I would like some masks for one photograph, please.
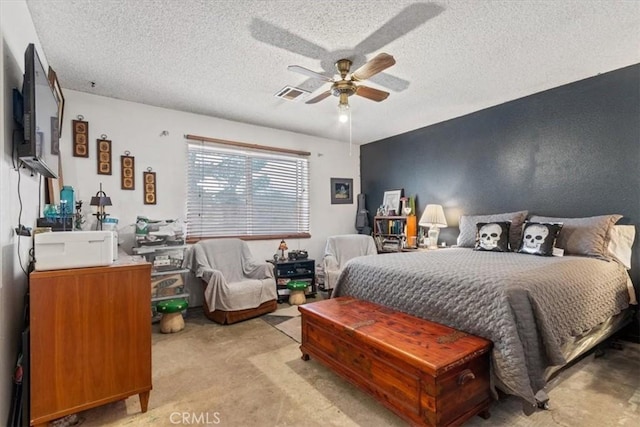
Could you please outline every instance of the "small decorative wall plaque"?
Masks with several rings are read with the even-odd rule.
[[[144,191],[144,204],[151,204],[155,205],[157,200],[156,197],[157,186],[156,177],[156,173],[152,172],[152,168],[148,167],[146,172],[143,173]]]
[[[89,157],[88,140],[88,134],[89,124],[87,121],[83,121],[83,116],[78,116],[78,120],[72,120],[73,140],[73,157],[82,157],[87,158]]]
[[[130,156],[130,151],[125,151],[125,155],[120,156],[121,160],[121,189],[126,190],[135,190],[135,160],[133,156]]]
[[[98,150],[97,164],[98,174],[107,175],[112,175],[112,157],[111,148],[112,142],[106,139],[108,135],[102,134],[100,139],[97,140],[97,152]]]
[[[51,117],[51,154],[55,155],[59,155],[59,122],[57,117]]]

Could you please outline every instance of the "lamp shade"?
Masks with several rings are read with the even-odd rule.
[[[96,194],[96,195],[91,198],[90,202],[90,206],[96,206],[100,207],[107,206],[112,206],[112,204],[111,200],[102,189],[102,183],[100,183],[100,189]]]
[[[112,203],[110,197],[106,196],[100,196],[96,195],[91,198],[90,203],[91,206],[96,206],[100,207],[101,206],[112,206]]]
[[[419,221],[419,225],[425,227],[448,227],[447,223],[442,206],[435,204],[428,204],[425,209]]]

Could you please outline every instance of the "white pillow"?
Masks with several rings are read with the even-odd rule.
[[[609,255],[621,262],[627,269],[631,269],[631,263],[632,247],[635,237],[635,225],[614,225],[610,230],[610,240],[608,246]]]

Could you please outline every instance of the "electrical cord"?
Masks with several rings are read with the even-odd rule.
[[[13,169],[17,172],[18,176],[17,185],[17,192],[19,204],[18,224],[18,228],[22,228],[21,215],[22,217],[23,206],[20,189],[21,178],[20,167],[20,163],[17,158],[16,144],[12,142],[12,165]],[[29,272],[24,268],[21,256],[20,246],[21,238],[20,234],[16,232],[17,238],[17,254],[19,262],[20,267],[23,272],[28,280],[29,276]],[[14,128],[14,135],[13,139],[15,142],[15,135],[18,130]],[[30,250],[30,255],[33,250],[33,246]]]
[[[19,204],[18,222],[20,228],[22,225],[21,218],[23,207],[23,205],[20,190],[21,174],[19,168],[17,171],[18,175],[17,192]],[[18,233],[17,237],[18,241],[17,242],[17,253],[20,266],[21,269],[27,278],[29,277],[28,271],[24,268],[21,257],[20,246],[21,237]]]
[[[12,144],[12,166],[14,170],[19,170],[19,168],[16,163],[17,157],[16,151],[16,146],[15,142],[16,134],[18,131],[18,129],[14,129],[13,131]]]
[[[38,211],[37,216],[41,215],[42,209],[42,174],[39,175],[38,192]]]

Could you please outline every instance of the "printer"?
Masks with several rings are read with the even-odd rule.
[[[35,270],[39,271],[100,266],[106,266],[112,264],[114,260],[114,234],[110,231],[71,231],[67,232],[52,232],[38,233],[34,236]]]

